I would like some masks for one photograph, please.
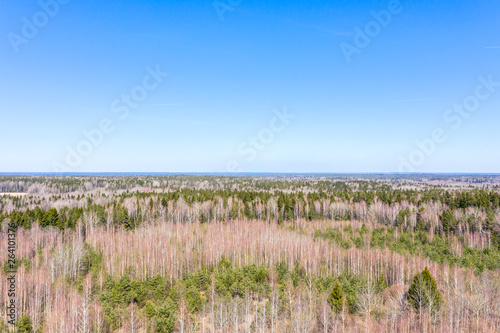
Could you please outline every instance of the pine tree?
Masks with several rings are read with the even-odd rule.
[[[237,202],[233,202],[231,209],[230,216],[231,219],[234,220],[238,218],[238,204]]]
[[[396,226],[401,227],[399,226],[403,226],[406,231],[406,229],[410,220],[410,217],[411,213],[409,208],[406,208],[406,209],[399,211],[398,215],[396,219]]]
[[[375,290],[378,292],[382,292],[388,287],[386,283],[383,275],[380,275],[377,281],[375,286]]]
[[[51,208],[45,215],[41,224],[43,226],[41,227],[56,226],[60,228],[60,229],[64,229],[63,221],[61,219],[56,209],[55,208]]]
[[[342,309],[344,301],[344,294],[340,285],[340,282],[337,280],[332,290],[328,299],[328,303],[334,312],[340,312]]]
[[[437,287],[437,283],[430,273],[427,267],[420,273],[416,274],[410,286],[408,294],[409,301],[417,311],[421,311],[423,308],[427,308],[431,314],[435,314],[441,306],[443,301],[440,293]]]
[[[495,215],[494,211],[490,209],[491,210],[488,210],[486,219],[484,220],[483,225],[484,229],[488,230],[492,230],[495,222]]]
[[[113,211],[113,216],[114,224],[118,226],[123,226],[128,230],[132,229],[132,225],[128,215],[128,213],[127,209],[119,204],[118,204],[114,206]]]
[[[440,218],[443,224],[443,228],[444,232],[449,233],[453,233],[455,230],[457,226],[457,222],[451,211],[447,210],[445,211],[444,211]]]
[[[15,325],[18,333],[32,333],[33,330],[31,321],[28,316],[24,315],[22,315]]]

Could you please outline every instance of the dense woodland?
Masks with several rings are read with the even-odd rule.
[[[7,225],[15,225],[17,248],[18,321],[16,325],[19,332],[386,332],[500,332],[500,177],[481,175],[269,175],[231,177],[214,175],[126,176],[20,176],[0,176],[0,216],[2,245],[7,243]],[[2,280],[0,284],[0,330],[8,330],[6,308],[9,301],[6,277],[8,252],[6,244],[0,257]]]

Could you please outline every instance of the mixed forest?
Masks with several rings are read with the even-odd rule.
[[[217,175],[59,176],[0,175],[0,244],[0,332],[171,332],[500,332],[500,176],[468,175],[262,175],[233,177]],[[10,302],[8,278],[14,268],[16,279],[16,321],[12,326],[7,315]],[[15,232],[15,268],[9,266],[8,230]]]

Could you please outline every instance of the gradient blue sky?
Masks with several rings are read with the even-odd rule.
[[[387,9],[387,1],[243,1],[220,19],[211,1],[70,1],[16,53],[9,42],[8,33],[21,34],[24,16],[30,20],[41,9],[36,1],[0,1],[0,120],[0,172],[54,171],[53,162],[65,163],[67,147],[76,147],[84,138],[82,131],[96,128],[104,117],[111,119],[116,127],[73,171],[225,172],[228,161],[237,160],[245,172],[394,172],[398,170],[400,156],[406,157],[417,148],[414,140],[428,138],[436,127],[443,128],[449,138],[415,171],[430,172],[500,172],[500,88],[455,131],[442,120],[445,111],[474,92],[479,76],[493,75],[500,82],[500,2],[493,0],[465,1],[401,0],[403,10],[348,64],[338,44],[344,42],[353,44],[354,27],[364,28],[372,19],[370,12]],[[158,65],[170,75],[123,121],[110,110],[112,102],[142,82],[147,67]],[[275,110],[284,108],[298,117],[251,161],[238,153],[238,147],[249,136],[254,136],[269,124]]]

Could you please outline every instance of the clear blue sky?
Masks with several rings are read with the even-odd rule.
[[[374,19],[370,13],[387,9],[389,1],[249,1],[221,0],[232,9],[219,14],[212,1],[70,1],[60,7],[53,17],[43,14],[37,1],[0,1],[0,120],[0,172],[54,171],[54,165],[66,165],[69,171],[225,172],[229,161],[237,162],[244,172],[396,172],[402,157],[406,159],[418,148],[414,141],[431,138],[434,128],[441,128],[448,137],[414,169],[423,172],[500,172],[500,86],[456,129],[442,118],[446,111],[475,93],[480,76],[500,81],[500,2],[493,0],[465,1],[401,0],[402,11],[392,15],[390,22],[347,62],[340,46],[342,42],[354,45],[355,28],[365,29]],[[158,67],[169,75],[124,117],[113,112],[112,103],[142,83],[148,68]],[[102,119],[109,119],[114,127],[92,151],[69,167],[67,147],[75,150],[85,137],[82,131],[98,128]],[[286,109],[296,117],[269,141],[267,130],[277,110]],[[268,140],[253,154],[247,138],[260,133]],[[25,25],[35,20],[40,26],[34,35]]]

